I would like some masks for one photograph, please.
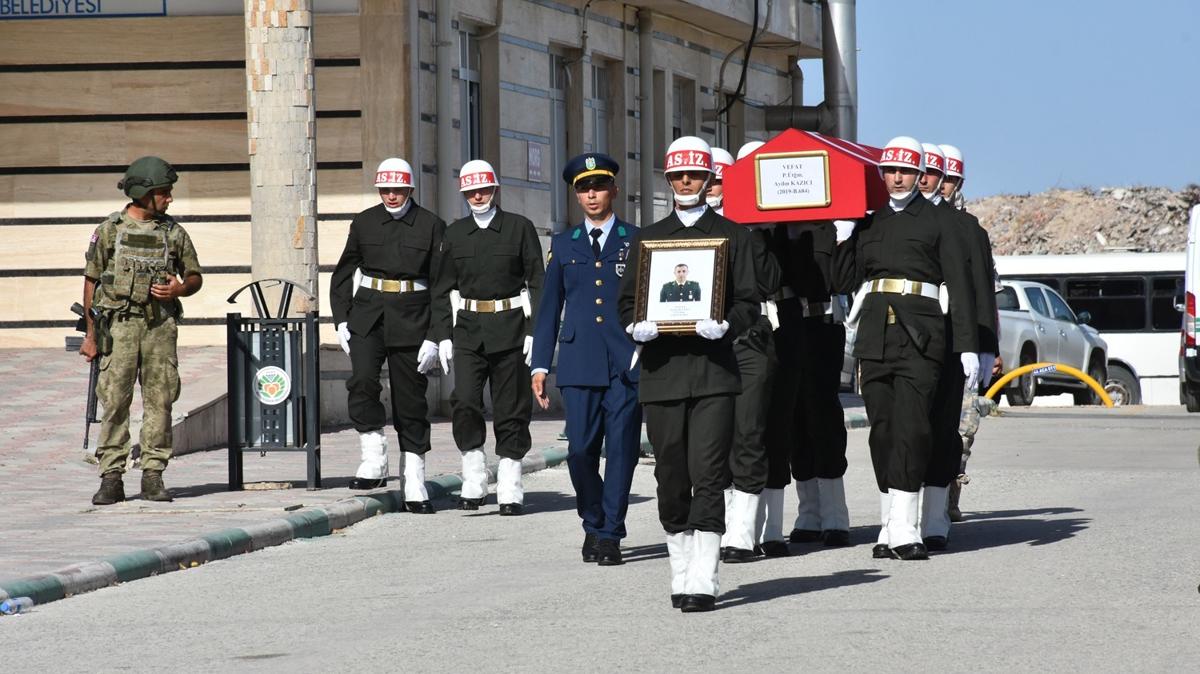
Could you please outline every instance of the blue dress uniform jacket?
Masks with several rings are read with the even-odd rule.
[[[556,342],[560,347],[555,381],[558,386],[608,387],[611,374],[622,373],[628,381],[637,382],[639,368],[629,371],[635,345],[624,330],[618,311],[619,286],[623,274],[634,272],[626,270],[627,258],[638,240],[638,228],[617,218],[597,261],[585,225],[579,225],[553,237],[541,300],[536,315],[532,368],[550,370]],[[562,312],[565,303],[568,311]]]

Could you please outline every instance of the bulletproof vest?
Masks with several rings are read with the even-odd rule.
[[[165,282],[170,272],[170,252],[167,239],[167,230],[160,228],[146,230],[134,229],[118,224],[113,258],[101,280],[102,285],[107,287],[107,293],[114,299],[127,301],[134,304],[146,304],[151,300],[150,291],[152,285]]]

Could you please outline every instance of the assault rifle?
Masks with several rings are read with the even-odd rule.
[[[91,424],[98,422],[97,415],[97,396],[96,389],[100,367],[101,355],[98,351],[95,357],[91,360],[85,412],[85,428],[83,440],[83,452],[85,457],[89,457],[89,437]],[[80,317],[76,324],[76,330],[87,335],[87,320],[82,305],[76,301],[71,307],[71,311]],[[93,322],[97,319],[97,313],[93,308],[92,314]],[[97,324],[96,329],[100,328]]]

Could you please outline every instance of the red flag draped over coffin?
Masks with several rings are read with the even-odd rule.
[[[756,151],[739,160],[724,170],[724,215],[742,224],[862,218],[869,210],[875,210],[887,203],[887,191],[878,171],[879,149],[812,132],[789,129],[774,137]]]

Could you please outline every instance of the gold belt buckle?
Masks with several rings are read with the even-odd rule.
[[[904,281],[900,279],[879,279],[879,290],[886,293],[902,293],[904,289]]]
[[[381,286],[380,290],[383,292],[392,293],[401,292],[401,281],[386,279],[381,281]]]
[[[476,300],[476,311],[484,313],[494,313],[496,310],[496,302],[493,300]]]

